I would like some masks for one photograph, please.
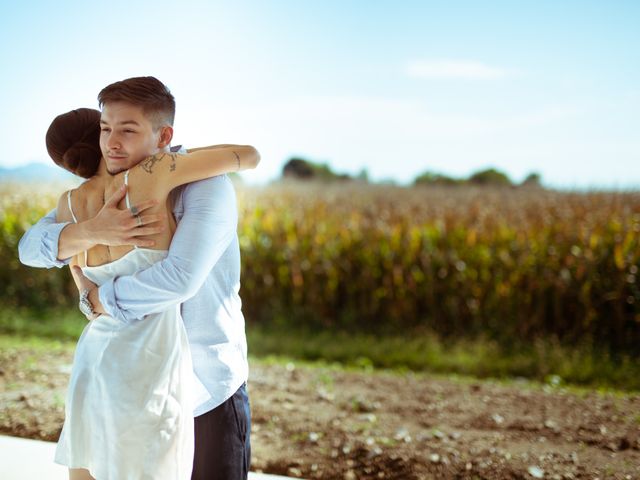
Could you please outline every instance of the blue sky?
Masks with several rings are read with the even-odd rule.
[[[4,148],[0,166],[16,166],[35,161],[48,163],[43,137],[51,120],[59,113],[82,106],[97,107],[96,94],[109,83],[132,76],[155,75],[170,87],[178,102],[174,141],[192,147],[215,143],[251,143],[262,152],[260,169],[243,175],[251,183],[277,178],[285,161],[293,155],[328,163],[337,171],[355,174],[365,167],[372,178],[408,182],[425,169],[461,177],[488,166],[502,169],[518,182],[533,170],[542,174],[545,184],[568,188],[640,188],[640,1],[607,1],[288,1],[86,2],[61,0],[57,2],[3,2],[0,8],[0,60],[3,66],[0,78],[0,139]]]

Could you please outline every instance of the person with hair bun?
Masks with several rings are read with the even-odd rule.
[[[56,164],[76,175],[86,179],[90,178],[97,172],[102,156],[99,143],[100,135],[100,111],[88,108],[80,108],[60,115],[53,120],[46,134],[45,141],[48,153]]]
[[[247,478],[250,458],[250,416],[246,384],[247,376],[246,341],[238,291],[240,262],[237,234],[237,210],[233,188],[225,173],[256,167],[261,158],[255,148],[245,145],[217,145],[176,152],[170,146],[175,105],[167,88],[154,77],[138,77],[109,85],[98,96],[102,111],[81,108],[55,117],[46,134],[47,150],[56,164],[88,180],[60,197],[57,208],[28,230],[19,242],[20,260],[28,266],[69,266],[80,293],[80,309],[90,320],[78,340],[65,405],[65,421],[54,460],[69,467],[70,480],[97,480]]]

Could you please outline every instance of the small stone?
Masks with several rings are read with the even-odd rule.
[[[356,473],[352,470],[348,470],[344,475],[344,480],[357,480],[357,478]]]
[[[397,430],[394,436],[394,437],[396,440],[400,440],[410,433],[408,431],[406,428],[401,428]]]
[[[353,410],[360,413],[369,413],[374,411],[380,406],[376,403],[369,402],[363,398],[359,397],[351,398],[352,406]]]
[[[377,421],[377,417],[375,414],[371,413],[361,414],[360,418],[370,423],[374,423]]]
[[[325,400],[323,401],[333,402],[335,399],[335,395],[327,391],[326,389],[322,388],[318,388],[317,392],[319,400]]]
[[[549,429],[554,430],[554,431],[558,429],[558,427],[557,423],[552,420],[549,419],[544,422],[544,426]]]
[[[439,454],[434,453],[429,456],[430,461],[433,463],[440,463],[441,459]]]
[[[504,424],[504,417],[500,416],[502,415],[496,413],[491,416],[491,418],[495,423],[497,425],[501,425],[503,422]]]
[[[544,478],[544,471],[540,468],[536,466],[531,466],[528,468],[528,472],[532,477],[537,478]]]
[[[371,449],[367,455],[367,459],[370,459],[380,455],[384,452],[382,450],[379,446],[375,446],[372,450]]]
[[[395,440],[402,441],[406,443],[410,443],[412,441],[412,437],[409,434],[408,430],[405,428],[400,428],[396,433],[394,436]]]
[[[315,432],[310,432],[309,435],[309,441],[316,444],[319,439],[319,434]]]
[[[287,473],[289,476],[296,477],[300,477],[302,476],[302,472],[299,468],[295,467],[289,467]]]

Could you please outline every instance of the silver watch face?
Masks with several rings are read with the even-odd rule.
[[[85,299],[83,302],[82,299],[79,303],[79,308],[81,312],[82,313],[86,316],[91,316],[93,313],[91,306],[88,300]]]

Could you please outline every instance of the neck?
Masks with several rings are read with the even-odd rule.
[[[106,167],[106,163],[103,157],[101,157],[98,168],[96,172],[95,176],[101,176],[110,175]]]

